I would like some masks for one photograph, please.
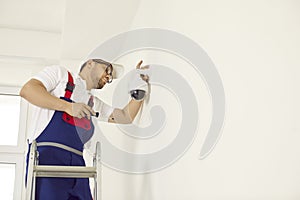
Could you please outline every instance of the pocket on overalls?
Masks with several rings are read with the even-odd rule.
[[[71,125],[82,128],[82,129],[89,130],[91,129],[91,120],[90,120],[86,118],[80,118],[82,119],[75,117],[74,117],[66,113],[63,113],[62,117],[65,122]]]

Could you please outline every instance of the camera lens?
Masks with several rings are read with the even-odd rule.
[[[131,97],[135,99],[136,100],[140,100],[144,98],[146,92],[144,90],[136,89],[138,90],[134,90],[130,91],[130,93]]]

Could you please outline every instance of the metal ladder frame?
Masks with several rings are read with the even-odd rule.
[[[101,162],[100,164],[101,159],[100,154],[101,156],[101,147],[100,142],[97,142],[95,152],[93,156],[93,167],[73,166],[56,166],[38,165],[38,158],[39,154],[37,150],[37,145],[36,141],[33,141],[31,146],[30,151],[28,166],[27,181],[26,196],[26,200],[35,200],[35,196],[36,178],[39,177],[49,177],[72,178],[94,178],[94,200],[101,200],[101,195],[100,191],[101,185]]]

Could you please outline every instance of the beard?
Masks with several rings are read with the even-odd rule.
[[[101,80],[103,79],[100,79],[97,86],[97,89],[102,89],[106,83],[103,81]]]

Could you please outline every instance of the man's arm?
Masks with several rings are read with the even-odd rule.
[[[95,115],[95,112],[88,106],[82,103],[71,103],[56,97],[50,94],[46,89],[46,88],[41,81],[35,79],[31,79],[23,86],[20,92],[20,96],[27,100],[29,102],[37,106],[48,109],[66,112],[72,116],[80,118],[86,116],[89,118],[91,114]]]
[[[129,124],[132,123],[140,109],[142,104],[143,104],[144,100],[138,101],[137,101],[133,99],[122,109],[115,108],[113,112],[110,116],[108,120],[108,122],[113,123],[125,124]]]
[[[133,99],[122,109],[115,108],[108,120],[108,122],[115,123],[125,124],[129,124],[132,123],[139,111],[144,101],[144,99],[138,101],[138,100]],[[148,92],[150,92],[149,76],[147,75],[141,75],[141,79],[145,81],[148,85]],[[141,66],[143,62],[142,60],[137,64],[136,69],[148,69],[149,67],[148,65],[141,67],[143,66]]]

